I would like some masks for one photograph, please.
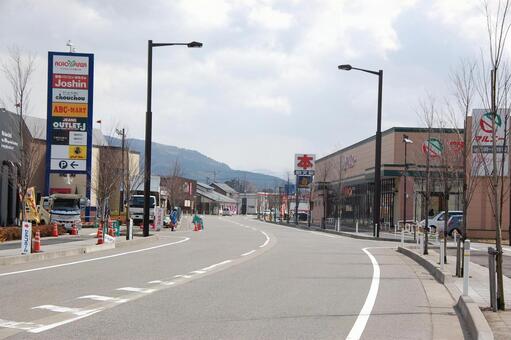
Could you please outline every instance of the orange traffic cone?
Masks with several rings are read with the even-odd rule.
[[[108,229],[108,235],[113,237],[114,235],[114,229],[110,226]]]
[[[58,227],[57,223],[55,223],[53,224],[52,235],[54,237],[58,237],[59,235],[58,231]]]
[[[77,225],[73,225],[72,229],[71,230],[71,235],[75,235],[74,236],[78,235],[78,230],[76,226]]]
[[[33,248],[33,252],[36,253],[40,252],[41,251],[40,238],[40,232],[38,231],[36,231],[34,241]]]
[[[103,224],[104,223],[100,222],[98,228],[96,238],[99,238],[100,236],[100,231],[101,229],[101,234],[102,236]]]
[[[103,229],[101,225],[98,229],[98,236],[97,245],[100,245],[104,243],[103,238]]]
[[[198,231],[197,224],[198,223],[194,223],[194,231]]]

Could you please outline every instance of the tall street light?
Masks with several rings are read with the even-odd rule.
[[[408,135],[403,134],[402,142],[403,142],[405,147],[404,154],[404,171],[403,176],[404,186],[403,199],[404,203],[403,216],[403,226],[406,226],[407,212],[407,177],[407,171],[408,167],[407,160],[407,145],[412,143],[414,142],[410,139],[409,139]],[[416,230],[414,226],[414,241],[416,238]]]
[[[375,139],[375,183],[373,203],[373,236],[379,237],[380,225],[380,213],[381,191],[381,130],[382,108],[382,97],[383,75],[383,70],[375,71],[353,67],[348,64],[338,65],[338,69],[347,71],[356,70],[372,74],[377,75],[379,79],[378,88],[378,98],[377,121],[377,127]]]
[[[153,47],[172,46],[185,46],[189,48],[199,48],[203,46],[203,44],[199,42],[193,41],[189,43],[155,43],[151,40],[148,40],[148,67],[147,90],[147,105],[146,118],[145,141],[145,160],[144,183],[144,194],[143,227],[143,236],[145,237],[149,236],[149,223],[150,201],[150,189],[151,167],[151,153],[152,131],[152,116],[151,105],[152,83],[152,53]]]

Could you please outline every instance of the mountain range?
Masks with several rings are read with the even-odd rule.
[[[215,160],[197,151],[154,142],[152,144],[152,155],[151,164],[152,174],[163,176],[170,175],[177,159],[181,169],[181,176],[206,183],[217,182],[223,182],[231,180],[246,181],[250,182],[257,190],[272,189],[285,183],[283,179],[273,176],[260,173],[233,169],[226,164]],[[145,140],[130,138],[126,142],[130,149],[140,153],[141,168],[143,167],[145,148]],[[109,138],[109,144],[115,146],[121,146],[121,138]]]

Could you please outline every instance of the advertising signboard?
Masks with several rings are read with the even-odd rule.
[[[299,189],[300,188],[309,188],[309,186],[312,182],[312,176],[298,176],[298,180],[297,180]]]
[[[491,176],[493,172],[493,131],[492,127],[493,115],[489,110],[481,109],[474,109],[472,116],[472,174],[475,176]],[[498,174],[500,175],[502,171],[504,176],[508,176],[509,166],[508,143],[505,143],[505,135],[504,117],[509,113],[509,109],[499,109],[495,117],[496,147],[496,153],[497,157],[496,161]]]
[[[295,154],[294,165],[294,171],[295,175],[299,175],[308,176],[314,175],[315,171],[315,155],[313,154]]]
[[[160,207],[155,207],[154,210],[154,219],[155,229],[157,230],[161,230],[163,227],[164,209]]]
[[[47,128],[46,170],[46,193],[50,192],[52,188],[52,183],[50,183],[51,173],[70,174],[85,174],[87,178],[87,198],[90,198],[90,186],[92,147],[93,113],[93,88],[94,54],[53,52],[48,52],[48,59]]]
[[[21,246],[21,254],[30,254],[31,252],[31,247],[32,227],[32,223],[30,222],[23,222],[22,225]]]

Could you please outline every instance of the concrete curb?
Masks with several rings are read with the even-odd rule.
[[[337,231],[329,229],[324,229],[316,227],[309,227],[293,224],[282,223],[263,221],[259,220],[259,221],[276,225],[290,227],[298,229],[314,231],[319,232],[323,232],[336,235],[348,237],[356,239],[370,240],[375,241],[398,242],[402,241],[399,239],[384,237],[377,238],[372,236],[364,236],[346,232],[341,231]],[[415,244],[416,242],[413,240],[409,240],[405,239],[404,242],[407,243],[411,243]]]
[[[481,340],[490,340],[494,339],[493,333],[484,315],[477,304],[469,297],[463,296],[459,290],[454,284],[449,273],[440,270],[439,266],[434,263],[432,263],[415,252],[406,248],[398,247],[397,251],[402,254],[410,258],[426,269],[438,282],[444,284],[450,294],[454,300],[459,299],[455,306],[455,310],[460,317],[463,323],[467,328],[471,338]]]
[[[0,266],[35,262],[40,261],[80,255],[104,251],[119,248],[123,248],[128,246],[137,245],[157,240],[159,239],[158,235],[152,235],[145,238],[137,238],[126,242],[126,240],[114,243],[105,243],[101,245],[93,245],[85,246],[63,250],[44,252],[26,255],[17,255],[4,257],[0,257]]]

